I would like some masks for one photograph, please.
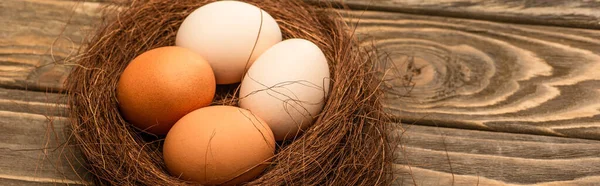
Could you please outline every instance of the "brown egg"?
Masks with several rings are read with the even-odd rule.
[[[166,137],[163,148],[163,152],[165,163],[171,175],[186,180],[195,181],[207,185],[215,185],[219,184],[234,185],[249,181],[256,177],[268,166],[268,162],[274,154],[275,146],[275,139],[268,125],[261,119],[244,109],[230,106],[210,106],[191,112],[176,123]]]
[[[199,108],[207,106],[211,103],[215,93],[216,85],[214,74],[208,62],[199,55],[188,49],[180,47],[171,46],[153,49],[143,53],[130,62],[120,77],[117,89],[117,96],[119,103],[119,108],[123,117],[138,128],[153,134],[162,135],[166,134],[175,122],[188,113]]]

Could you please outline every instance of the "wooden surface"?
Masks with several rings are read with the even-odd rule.
[[[429,15],[472,19],[472,18],[503,22],[532,24],[586,28],[600,29],[600,13],[597,8],[600,8],[600,1],[594,0],[342,0],[351,8],[359,10],[369,10]]]
[[[403,148],[397,152],[397,168],[403,171],[397,181],[401,185],[450,185],[454,182],[455,185],[485,185],[526,184],[561,185],[565,183],[594,185],[600,182],[600,142],[591,140],[548,137],[533,135],[488,132],[482,131],[404,125]]]
[[[387,52],[392,62],[382,64],[382,71],[387,71],[387,99],[386,106],[390,112],[401,117],[406,122],[449,127],[571,137],[577,138],[600,139],[600,36],[600,31],[495,23],[490,22],[375,12],[351,12],[348,17],[362,16],[357,31],[365,34],[367,44],[373,43],[378,49]],[[411,78],[411,84],[406,84],[406,78]]]
[[[438,1],[401,1],[397,0],[369,1],[347,0],[354,11],[343,11],[345,19],[353,26],[358,22],[357,36],[363,39],[366,47],[377,46],[388,61],[381,64],[382,76],[386,78],[386,110],[400,118],[403,123],[397,133],[403,142],[396,154],[397,185],[594,185],[600,182],[600,141],[600,101],[600,34],[593,22],[599,23],[600,6],[598,1],[536,1],[531,0],[487,1],[442,0]],[[61,0],[5,0],[0,4],[0,41],[0,162],[0,185],[23,185],[84,184],[89,182],[82,164],[67,157],[75,148],[65,143],[66,110],[62,86],[78,49],[101,19],[100,7],[108,1],[88,2]],[[580,29],[562,27],[536,26],[532,24],[553,25],[586,28]],[[466,17],[475,19],[459,19],[455,17]]]
[[[74,161],[71,155],[74,148],[65,143],[65,136],[67,120],[64,116],[66,107],[64,95],[58,94],[0,88],[0,130],[2,134],[0,138],[0,185],[13,184],[18,185],[22,183],[33,184],[51,184],[55,183],[78,184],[86,182],[80,177],[87,177],[86,173],[80,162]]]

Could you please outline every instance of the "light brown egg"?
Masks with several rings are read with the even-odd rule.
[[[268,166],[268,162],[274,154],[275,146],[275,139],[268,125],[249,111],[244,109],[230,106],[211,106],[196,110],[185,116],[176,123],[166,137],[163,148],[164,159],[168,170],[173,176],[207,185],[234,185],[250,181],[261,173]]]
[[[188,113],[199,108],[207,106],[211,103],[215,93],[216,85],[214,74],[210,66],[206,60],[198,54],[186,48],[170,46],[153,49],[143,53],[130,62],[120,77],[117,88],[117,98],[119,102],[119,108],[122,115],[127,121],[140,129],[153,134],[162,135],[166,134],[175,122]]]

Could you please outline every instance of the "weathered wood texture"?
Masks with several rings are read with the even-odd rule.
[[[0,89],[0,134],[0,185],[38,184],[43,185],[56,183],[75,184],[82,184],[84,179],[88,175],[77,157],[73,155],[75,148],[66,143],[66,125],[67,119],[63,117],[66,108],[62,93],[58,94],[5,89]]]
[[[372,11],[404,13],[425,15],[486,20],[501,22],[558,26],[581,28],[600,29],[600,1],[596,0],[304,0],[311,3],[329,2],[338,5],[344,4],[348,7],[355,10],[368,10]],[[106,2],[126,5],[129,0],[84,0],[88,2]],[[79,1],[77,0],[64,0],[67,1]]]
[[[360,17],[357,34],[365,39],[365,45],[373,45],[385,53],[389,60],[381,64],[381,71],[385,73],[387,98],[385,104],[390,113],[402,118],[404,122],[462,128],[572,137],[579,138],[600,139],[600,56],[600,31],[552,27],[518,25],[468,20],[376,12],[349,12],[346,17]]]
[[[460,18],[478,19],[514,23],[547,25],[586,28],[600,29],[600,1],[590,0],[342,0],[351,8],[358,10],[366,10],[396,12]],[[329,0],[334,2],[338,2],[341,0]]]
[[[600,180],[600,142],[589,140],[478,131],[410,125],[403,124],[404,131],[399,130],[396,134],[401,138],[402,145],[398,148],[396,154],[397,185],[449,185],[453,182],[457,185],[488,185],[545,183],[550,185],[566,182],[579,185]],[[76,184],[89,183],[85,181],[86,173],[81,164],[69,156],[74,147],[64,145],[65,138],[64,127],[67,121],[63,116],[65,107],[64,96],[59,94],[36,92],[8,89],[0,89],[0,131],[4,134],[0,136],[0,185],[11,184],[17,185],[21,184],[44,185],[53,183]],[[72,171],[71,166],[75,167],[76,171]]]
[[[358,34],[365,38],[365,45],[375,44],[382,51],[388,53],[392,62],[382,65],[387,72],[388,102],[389,111],[401,117],[406,122],[450,127],[595,139],[600,139],[600,73],[595,73],[600,67],[600,31],[552,27],[518,25],[459,19],[364,11],[350,11],[345,15],[350,23],[359,21]],[[0,87],[10,87],[60,91],[70,66],[73,53],[100,18],[100,3],[79,3],[67,1],[10,1],[1,1],[2,6],[11,7],[2,13],[13,19],[2,20],[16,26],[3,28],[2,32],[9,36],[0,42],[5,43],[0,70]],[[407,83],[401,76],[410,79],[412,83]],[[36,39],[40,42],[26,42]]]
[[[398,185],[453,185],[487,185],[520,184],[567,185],[567,183],[575,185],[591,185],[600,183],[600,141],[528,135],[466,130],[407,125],[402,125],[405,130],[402,137],[402,147],[397,152],[397,168],[402,172],[397,180]],[[412,176],[407,174],[412,171]]]
[[[596,139],[600,139],[600,73],[596,73],[600,68],[600,31],[590,30],[508,24],[450,18],[419,16],[395,13],[351,11],[344,13],[351,24],[361,19],[357,34],[365,40],[365,47],[373,44],[386,54],[390,61],[381,64],[385,72],[388,111],[399,116],[405,122],[427,125],[510,132],[506,133],[440,128],[428,126],[404,125],[403,146],[397,151],[398,185],[502,185],[506,184],[573,185],[593,185],[600,182],[600,145],[598,141],[512,133],[524,133]],[[63,95],[59,94],[14,90],[60,91],[77,49],[100,20],[100,7],[104,3],[92,2],[45,0],[0,0],[0,24],[9,26],[0,27],[0,87],[10,88],[0,90],[0,185],[40,184],[47,185],[55,183],[82,184],[86,173],[78,162],[71,161],[66,157],[73,148],[65,145],[65,110]],[[514,15],[535,18],[537,14],[525,13]],[[390,7],[389,1],[371,1]],[[506,11],[519,11],[512,9],[497,13],[509,15]],[[523,0],[511,2],[534,2]]]
[[[70,69],[68,64],[73,64],[72,58],[76,55],[81,44],[95,28],[100,20],[100,3],[84,3],[37,0],[32,1],[10,0],[1,0],[0,5],[0,31],[0,87],[5,87],[45,91],[59,91]]]

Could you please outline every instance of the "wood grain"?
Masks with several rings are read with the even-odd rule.
[[[388,53],[393,62],[384,64],[382,71],[387,71],[388,83],[388,107],[390,112],[402,118],[404,122],[451,127],[596,139],[600,139],[600,94],[598,90],[600,73],[596,73],[593,69],[600,69],[600,31],[576,29],[508,24],[480,21],[378,12],[348,11],[345,15],[349,23],[355,23],[360,17],[359,36],[365,38],[365,45],[369,46],[373,41],[380,50]],[[5,48],[0,65],[0,87],[13,87],[40,90],[52,89],[60,91],[70,67],[69,62],[77,42],[49,47],[58,35],[66,41],[83,41],[86,34],[99,19],[101,3],[92,2],[52,1],[29,0],[24,2],[11,0],[0,2],[4,6],[16,7],[3,14],[10,14],[13,19],[7,20],[22,28],[3,28],[2,33],[22,37],[9,37],[1,42],[13,47]],[[68,28],[63,32],[56,28],[52,33],[40,26],[53,21],[52,26]],[[51,53],[45,52],[51,49],[58,62],[53,61]],[[401,76],[412,80],[408,85],[406,79],[397,79]],[[24,42],[32,39],[41,41],[36,43]],[[50,7],[39,12],[40,7]],[[32,15],[23,12],[37,12]]]
[[[320,6],[322,1],[333,3],[334,6],[339,7],[343,4],[346,7],[356,10],[365,10],[385,12],[390,12],[449,17],[484,20],[512,23],[557,26],[577,28],[600,29],[600,1],[588,0],[553,1],[545,0],[437,0],[433,1],[427,0],[416,0],[411,1],[403,0],[303,0]],[[101,2],[115,4],[126,5],[129,0],[64,0],[62,1],[93,2]]]
[[[0,138],[0,177],[1,185],[22,183],[46,185],[55,183],[74,184],[83,184],[87,174],[78,157],[72,154],[77,152],[75,148],[66,144],[66,130],[65,125],[68,119],[57,115],[62,115],[66,109],[60,95],[55,94],[6,89],[0,89],[0,130],[2,134]]]
[[[66,183],[46,182],[26,181],[18,179],[0,179],[0,183],[4,186],[21,186],[25,185],[30,186],[65,186],[74,185],[76,186],[81,185],[83,184]]]
[[[59,91],[65,79],[66,75],[70,70],[70,66],[64,64],[72,64],[78,49],[100,20],[100,3],[90,2],[81,3],[75,2],[32,0],[2,0],[0,4],[1,9],[0,14],[0,25],[6,25],[0,27],[0,74],[0,87],[5,87],[46,91]]]
[[[66,115],[65,109],[67,108],[66,101],[66,95],[60,94],[49,93],[39,92],[34,92],[22,90],[12,90],[0,88],[0,110],[15,112],[27,113],[34,114],[42,115],[54,117],[55,116],[60,116],[65,117]]]
[[[531,135],[442,128],[404,124],[395,134],[402,142],[396,152],[396,185],[447,185],[477,185],[503,185],[507,184],[520,185],[532,184],[561,185],[565,184],[584,185],[600,180],[600,141]],[[15,184],[30,184],[45,185],[57,183],[72,184],[90,183],[83,167],[66,155],[74,147],[64,146],[66,118],[58,116],[41,115],[55,104],[59,112],[49,112],[59,116],[66,108],[60,105],[64,104],[63,95],[58,94],[5,89],[0,89],[0,131],[4,134],[0,136],[0,185]],[[75,166],[75,172],[70,168]]]
[[[600,29],[600,13],[597,8],[600,8],[600,1],[594,0],[496,0],[303,0],[320,6],[323,1],[332,3],[337,7],[343,4],[347,7],[356,10],[364,10],[416,14],[432,16],[437,16],[484,20],[513,23],[558,26],[578,28]],[[129,0],[62,0],[69,1],[104,2],[116,4],[126,5]]]
[[[600,141],[557,137],[600,139],[600,72],[600,31],[592,30],[510,24],[460,19],[377,12],[349,11],[344,13],[348,22],[353,25],[360,19],[357,35],[362,38],[366,47],[376,45],[388,61],[381,63],[381,73],[385,80],[387,111],[398,116],[401,121],[420,125],[405,125],[395,133],[403,140],[396,153],[396,185],[540,185],[544,186],[575,185],[595,185],[600,182]],[[83,165],[67,156],[74,148],[65,144],[66,137],[64,94],[26,91],[60,91],[77,49],[100,19],[100,7],[104,4],[96,2],[28,0],[0,0],[0,24],[13,26],[0,28],[0,164],[0,185],[22,185],[89,184]],[[544,19],[536,14],[515,14],[511,15]],[[508,9],[496,14],[508,15],[519,9]],[[485,7],[468,6],[472,12]],[[507,3],[532,2],[528,0],[514,0]],[[476,130],[442,128],[433,126],[463,128]],[[578,10],[595,9],[581,5]],[[460,0],[443,0],[438,2],[460,2]],[[376,3],[390,3],[384,0]]]
[[[588,0],[481,0],[433,0],[435,1],[421,0],[410,1],[404,0],[341,0],[349,7],[356,10],[364,10],[381,11],[439,16],[461,18],[487,20],[512,23],[545,25],[571,27],[581,28],[600,29],[600,1]],[[328,0],[334,2],[340,2],[340,0]]]
[[[452,185],[452,174],[454,174],[454,185],[473,185],[534,184],[559,185],[568,183],[573,184],[596,184],[600,177],[600,141],[551,137],[534,135],[514,134],[467,130],[408,125],[405,124],[402,139],[402,147],[398,148],[396,166],[401,172],[397,181],[399,185]],[[408,175],[411,170],[414,176]]]
[[[389,112],[401,118],[403,122],[461,128],[594,139],[600,139],[600,47],[599,31],[551,27],[505,24],[492,22],[377,12],[348,12],[345,17],[360,17],[357,33],[364,41],[365,46],[375,45],[387,61],[382,62],[380,70],[384,75],[387,98],[385,103]]]

